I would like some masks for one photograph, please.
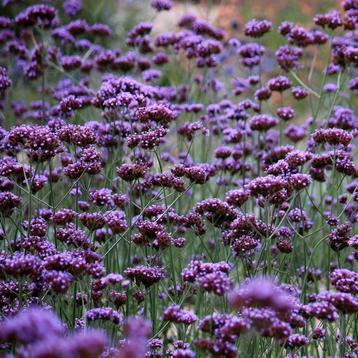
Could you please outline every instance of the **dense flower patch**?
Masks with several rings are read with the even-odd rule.
[[[267,20],[249,20],[239,38],[231,38],[224,31],[191,14],[183,15],[169,32],[158,33],[152,22],[139,23],[128,32],[125,42],[114,45],[111,26],[81,19],[81,10],[86,1],[70,0],[31,5],[5,0],[1,8],[7,16],[0,16],[0,100],[2,125],[0,129],[0,352],[7,357],[269,357],[355,357],[358,353],[358,272],[358,176],[356,139],[358,135],[358,76],[357,0],[344,0],[339,9],[315,16],[310,29],[288,22],[273,24]],[[153,11],[168,11],[173,6],[171,0],[151,0]],[[274,51],[262,43],[277,31],[283,44]]]

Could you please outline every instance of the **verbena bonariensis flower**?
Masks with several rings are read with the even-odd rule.
[[[51,337],[43,341],[40,341],[32,345],[27,346],[21,350],[23,354],[31,354],[37,356],[76,356],[80,357],[91,356],[99,356],[103,353],[108,342],[107,338],[102,331],[94,330],[88,330],[75,333],[73,335],[66,337]]]
[[[292,348],[297,348],[308,344],[309,343],[309,339],[305,336],[301,334],[293,334],[289,336],[285,344],[286,344],[287,347]]]
[[[176,323],[182,323],[186,325],[189,325],[193,323],[197,320],[197,318],[194,314],[189,311],[180,308],[180,306],[174,305],[169,305],[163,312],[162,320],[171,322]]]
[[[197,277],[196,281],[201,288],[208,292],[211,292],[218,296],[222,296],[226,293],[229,292],[232,287],[232,282],[226,273],[219,271],[214,271],[214,272],[201,275]]]
[[[272,26],[271,22],[267,20],[261,20],[251,19],[245,26],[245,34],[246,36],[255,37],[260,37],[271,30]]]
[[[262,196],[267,196],[279,191],[285,188],[286,184],[285,180],[279,177],[272,176],[268,175],[270,176],[263,177],[259,177],[251,181],[248,185],[248,191],[249,189],[251,195],[255,196],[264,195]]]
[[[139,316],[137,317],[130,317],[124,324],[124,334],[126,338],[120,343],[118,352],[120,356],[129,356],[136,357],[145,356],[146,352],[147,341],[151,333],[152,329],[150,323],[146,320]]]
[[[128,33],[113,23],[114,2],[106,1],[90,19],[82,0],[71,0],[26,6],[12,0],[4,0],[0,8],[0,36],[1,58],[0,77],[0,277],[1,350],[4,355],[55,357],[205,357],[209,355],[227,357],[277,355],[298,356],[355,356],[358,346],[352,322],[358,309],[355,265],[358,259],[356,227],[358,220],[357,148],[358,120],[353,108],[358,91],[356,26],[358,8],[354,0],[342,0],[341,9],[327,9],[326,13],[316,14],[310,24],[296,14],[295,22],[282,21],[274,34],[275,19],[251,19],[242,28],[233,20],[227,32],[197,15],[184,14],[170,30],[157,15],[154,22],[135,23],[125,4],[121,9]],[[148,1],[157,13],[175,7],[172,0]],[[91,325],[105,329],[101,332],[88,329]],[[46,310],[31,310],[34,304]],[[62,319],[52,316],[52,308]]]
[[[64,327],[60,320],[50,311],[34,308],[22,312],[15,317],[1,322],[1,332],[0,341],[3,343],[19,342],[23,344],[27,344],[45,340],[54,337],[62,336],[65,331]]]
[[[14,194],[10,192],[0,192],[0,210],[1,214],[5,217],[11,216],[15,208],[19,206],[21,203],[21,198]]]
[[[148,169],[145,165],[137,164],[126,164],[126,163],[121,165],[121,166],[117,168],[117,173],[119,177],[126,181],[133,181],[140,178],[144,177],[144,176]]]
[[[296,25],[291,28],[288,33],[287,36],[289,40],[289,43],[293,44],[300,47],[306,47],[312,44],[313,42],[313,37],[312,33],[308,31],[308,30],[301,26]]]
[[[103,307],[101,308],[94,308],[86,312],[86,317],[87,321],[94,321],[103,320],[113,322],[114,324],[118,324],[122,323],[123,319],[123,317],[120,313],[109,307]]]
[[[358,290],[358,274],[355,272],[345,269],[336,269],[331,273],[330,278],[333,285],[335,286],[338,291],[352,293],[352,294],[356,294]]]
[[[265,48],[262,46],[258,44],[254,43],[247,43],[249,44],[242,45],[239,49],[239,53],[242,58],[242,64],[246,67],[247,67],[251,68],[256,66],[259,65],[260,61],[261,61],[261,57],[265,52]]]
[[[329,236],[328,243],[334,251],[339,251],[343,249],[348,246],[348,240],[349,240],[352,227],[348,224],[342,224],[338,226],[329,234]]]
[[[295,117],[295,112],[293,108],[291,107],[280,107],[278,108],[277,108],[276,112],[279,117],[285,121],[288,121]]]
[[[337,145],[342,144],[340,145],[346,146],[350,143],[353,137],[352,134],[342,129],[334,128],[330,129],[318,129],[318,130],[314,132],[312,136],[314,141],[318,143],[328,143],[332,145]]]
[[[87,228],[92,231],[102,228],[106,223],[106,221],[104,215],[100,212],[84,212],[79,215],[79,218],[82,224]]]
[[[3,94],[7,88],[8,89],[11,85],[12,83],[10,78],[8,76],[7,71],[4,67],[0,67],[0,93]]]
[[[212,222],[216,226],[220,226],[226,222],[226,221],[230,222],[236,218],[236,214],[235,210],[226,203],[218,199],[207,199],[198,203],[195,208],[196,212],[206,217],[206,219]]]
[[[326,26],[332,29],[333,30],[337,28],[338,27],[342,26],[342,21],[341,16],[338,11],[331,11],[331,12],[324,14],[317,14],[313,19],[315,24],[322,27],[326,27]]]
[[[308,92],[305,88],[297,86],[292,88],[292,94],[296,100],[301,100],[307,97],[309,93]]]
[[[119,210],[114,210],[116,211],[109,211],[105,213],[104,218],[106,223],[112,232],[112,233],[117,234],[126,231],[128,227],[124,212]]]
[[[275,53],[276,58],[278,63],[281,68],[287,71],[297,68],[299,65],[298,60],[302,57],[303,53],[302,49],[285,45],[285,46],[280,47]]]
[[[57,135],[50,130],[50,128],[43,126],[21,126],[12,129],[9,134],[8,139],[9,143],[15,143],[19,144],[23,146],[26,152],[32,160],[37,161],[45,161],[53,157],[57,154],[61,152],[63,148],[61,144]]]
[[[251,194],[247,191],[242,189],[235,189],[226,193],[225,201],[232,205],[236,207],[239,207],[243,205],[248,199],[250,195]]]
[[[98,206],[105,206],[109,207],[113,206],[112,195],[112,190],[111,190],[107,188],[103,188],[98,190],[93,190],[89,192],[89,198],[92,203]]]
[[[286,314],[292,310],[295,305],[295,301],[293,297],[289,295],[272,281],[266,278],[258,278],[248,282],[240,287],[233,290],[230,294],[230,302],[235,308],[239,309],[243,307],[256,307],[261,308],[267,307],[275,311],[279,314]]]
[[[164,269],[160,267],[155,266],[153,267],[140,265],[132,268],[128,268],[124,271],[124,275],[129,278],[129,279],[134,280],[140,283],[143,283],[144,286],[150,286],[158,282],[166,276],[166,273]]]
[[[267,87],[266,86],[259,88],[255,93],[255,98],[260,101],[268,100],[271,97],[272,93],[270,89]]]
[[[152,7],[158,11],[162,11],[166,10],[167,11],[171,9],[173,5],[171,0],[151,0],[150,4],[151,4]]]
[[[65,12],[68,16],[73,17],[77,15],[78,13],[82,8],[82,0],[65,0],[63,4],[63,8]]]
[[[292,86],[292,82],[285,76],[278,76],[269,80],[268,85],[269,89],[272,91],[282,92],[288,89]]]
[[[273,127],[274,127],[278,124],[278,120],[270,115],[262,114],[261,115],[257,115],[253,116],[250,120],[250,128],[255,131],[266,131]]]
[[[90,128],[84,126],[74,125],[67,125],[60,129],[60,131],[59,135],[60,139],[64,141],[81,147],[85,147],[96,142],[95,134],[93,132]]]
[[[42,272],[42,278],[46,287],[50,290],[52,290],[57,293],[65,293],[69,288],[73,280],[73,276],[69,273],[60,271],[51,270],[47,270]]]
[[[189,344],[184,342],[184,341],[179,340],[175,342],[174,341],[173,348],[168,349],[166,353],[169,357],[184,357],[191,358],[195,357],[195,353],[190,349],[189,348]]]
[[[51,27],[56,24],[57,10],[53,7],[43,4],[37,4],[27,8],[22,12],[17,15],[15,19],[16,24],[22,27],[35,26]]]
[[[86,249],[91,247],[92,246],[90,241],[82,230],[78,229],[76,229],[76,227],[73,223],[69,223],[63,228],[59,228],[56,233],[56,238],[61,241],[64,242],[69,245],[73,245],[75,247],[81,247]]]

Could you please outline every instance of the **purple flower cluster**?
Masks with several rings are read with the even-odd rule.
[[[252,19],[226,31],[193,14],[185,14],[177,21],[157,25],[172,7],[175,16],[179,4],[170,0],[150,0],[147,7],[153,22],[134,23],[128,8],[136,5],[129,2],[121,8],[126,23],[115,24],[111,15],[115,1],[104,1],[89,15],[87,2],[80,0],[50,1],[40,4],[4,0],[0,6],[0,327],[0,355],[22,357],[163,357],[310,356],[355,357],[358,353],[358,339],[355,320],[358,310],[358,234],[358,178],[357,155],[358,119],[355,108],[358,91],[357,0],[343,0],[340,8],[314,15],[311,24]]]
[[[30,308],[20,313],[15,317],[1,323],[1,332],[0,341],[4,344],[17,344],[17,354],[24,356],[34,356],[38,357],[53,356],[57,357],[64,356],[75,356],[79,357],[98,356],[103,353],[107,344],[107,337],[100,331],[93,331],[89,330],[85,332],[76,333],[69,335],[65,335],[66,329],[54,313],[48,310],[36,308]]]
[[[182,323],[186,325],[189,325],[193,323],[197,320],[197,317],[192,313],[188,311],[184,310],[182,310],[179,306],[175,305],[171,305],[164,310],[162,320],[165,321],[169,321],[175,323]]]

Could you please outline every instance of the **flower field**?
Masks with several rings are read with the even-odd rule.
[[[156,19],[171,13],[176,5],[172,0],[146,0],[149,10],[134,15],[109,1],[100,1],[96,9],[92,0],[34,1],[1,0],[0,15],[0,357],[46,358],[243,357],[358,357],[358,146],[358,0],[343,0],[328,12],[318,13],[304,27],[291,12],[288,22],[257,18],[225,30],[198,15],[186,13],[158,28]],[[131,29],[119,34],[108,14],[118,11]],[[145,17],[142,22],[131,24],[131,20]]]

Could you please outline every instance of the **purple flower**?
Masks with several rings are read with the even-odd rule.
[[[293,174],[287,177],[287,187],[293,190],[301,190],[308,187],[311,184],[312,180],[310,175],[297,173],[298,174]]]
[[[267,87],[266,86],[259,88],[255,93],[255,98],[260,101],[268,100],[271,97],[272,93],[270,89]]]
[[[90,30],[91,34],[98,36],[104,37],[109,36],[112,34],[112,30],[111,29],[107,24],[98,23],[91,25]]]
[[[283,189],[286,187],[286,181],[281,178],[270,175],[269,176],[261,177],[252,180],[248,185],[248,191],[249,189],[251,195],[256,196],[261,196],[259,195],[267,196]]]
[[[57,10],[54,8],[44,4],[38,4],[30,6],[23,11],[18,14],[15,19],[16,24],[22,27],[35,26],[42,26],[46,28],[52,27],[56,24],[57,14]]]
[[[58,337],[63,335],[64,331],[64,327],[58,318],[50,311],[44,310],[37,308],[33,308],[28,310],[23,311],[13,318],[9,318],[1,322],[0,327],[1,325],[0,342],[19,342],[25,344],[33,343],[53,337]]]
[[[126,231],[128,227],[127,222],[125,218],[125,214],[124,212],[119,210],[114,210],[116,211],[109,211],[104,214],[104,216],[106,223],[112,232],[112,233],[116,234],[121,233]]]
[[[278,124],[278,120],[275,118],[269,115],[263,114],[259,115],[256,115],[251,118],[249,124],[251,129],[255,131],[266,131],[275,126]]]
[[[358,274],[355,272],[345,269],[336,269],[330,274],[330,278],[333,285],[338,291],[355,294],[358,292]]]
[[[60,62],[64,70],[69,71],[77,69],[81,67],[82,62],[81,57],[76,55],[71,55],[73,56],[62,56]]]
[[[65,0],[63,4],[63,7],[64,11],[68,16],[73,17],[77,15],[80,11],[82,8],[82,0]]]
[[[245,26],[245,35],[247,36],[254,37],[256,38],[261,37],[266,33],[270,31],[272,27],[272,23],[270,21],[266,20],[261,20],[251,19]]]
[[[166,276],[166,274],[165,270],[160,267],[154,266],[155,267],[145,266],[137,266],[132,268],[128,268],[124,271],[124,275],[130,279],[142,283],[146,286],[150,286],[158,282]]]
[[[20,206],[21,202],[21,198],[14,194],[10,192],[5,191],[0,193],[0,210],[1,214],[5,217],[7,217],[11,216],[13,212],[16,207]]]
[[[336,309],[332,304],[326,301],[319,301],[321,302],[316,302],[310,303],[301,307],[300,310],[303,315],[309,317],[315,317],[323,320],[334,321],[338,318],[337,310]]]
[[[293,108],[291,107],[279,107],[281,108],[277,108],[276,112],[279,117],[285,121],[288,121],[295,117],[295,112]]]
[[[293,44],[300,47],[306,47],[311,44],[312,44],[313,40],[313,36],[309,31],[304,28],[300,26],[293,26],[290,30],[288,34],[289,43]]]
[[[298,60],[302,57],[303,53],[302,49],[285,45],[285,46],[280,47],[275,53],[276,59],[278,63],[281,68],[288,71],[295,68],[299,67]]]
[[[232,287],[232,282],[225,272],[219,271],[214,271],[214,272],[201,275],[195,280],[201,288],[208,292],[211,292],[218,296],[222,296],[226,293],[230,291]]]
[[[268,85],[269,89],[272,91],[282,92],[288,89],[292,86],[292,82],[285,76],[278,76],[269,80]]]
[[[232,291],[229,298],[231,305],[238,309],[245,307],[267,307],[279,313],[286,313],[291,311],[294,308],[295,300],[272,281],[265,278],[256,278],[249,281],[245,284],[237,288]]]
[[[69,288],[73,280],[73,276],[69,273],[60,271],[51,270],[47,271],[48,270],[42,272],[42,274],[45,285],[48,289],[52,290],[57,293],[65,293]]]
[[[309,93],[308,92],[305,88],[297,86],[292,88],[292,94],[295,99],[300,100],[301,100],[307,97]]]
[[[74,210],[65,208],[59,210],[53,214],[52,219],[53,222],[58,225],[64,225],[68,223],[73,221],[77,215],[77,214]]]
[[[123,317],[120,313],[109,307],[104,307],[100,308],[94,308],[86,312],[86,317],[87,321],[96,321],[101,320],[113,322],[113,323],[118,325],[118,324],[122,323],[123,319]]]
[[[197,204],[195,208],[196,212],[206,217],[213,225],[218,226],[223,225],[226,221],[230,222],[236,218],[236,213],[234,209],[230,207],[227,203],[218,199],[205,199]]]
[[[286,342],[285,346],[291,348],[296,348],[301,347],[305,345],[309,344],[309,339],[305,336],[301,334],[293,334],[289,336]]]
[[[324,28],[326,26],[334,30],[335,29],[341,26],[342,26],[342,19],[340,13],[337,11],[331,11],[331,12],[324,14],[319,14],[315,15],[314,19],[313,19],[315,24]]]
[[[150,4],[153,8],[159,12],[162,11],[167,11],[171,9],[173,5],[171,0],[151,0],[150,3]]]
[[[196,315],[192,313],[191,312],[180,308],[180,306],[176,305],[169,305],[163,312],[162,320],[165,321],[169,321],[175,323],[182,323],[185,325],[189,325],[195,322],[197,319]]]
[[[145,356],[147,345],[147,340],[151,333],[151,327],[150,323],[146,320],[140,317],[130,317],[124,324],[124,332],[126,339],[120,342],[118,354],[122,357],[141,357]]]
[[[9,28],[12,26],[13,22],[10,18],[4,16],[0,16],[0,29],[4,29]]]
[[[349,293],[339,292],[323,292],[319,293],[317,298],[320,300],[325,301],[331,304],[338,310],[341,312],[348,314],[354,314],[358,312],[358,302],[357,298],[353,295]]]
[[[87,249],[91,247],[92,245],[90,241],[82,230],[78,229],[76,229],[76,227],[73,223],[69,223],[63,228],[59,228],[56,232],[56,239],[57,239],[69,245],[73,245],[75,247],[81,247]]]
[[[152,69],[148,69],[142,73],[144,81],[147,82],[152,82],[161,78],[162,74],[162,72],[158,70]]]
[[[279,33],[284,36],[288,35],[293,27],[294,27],[294,24],[290,22],[285,21],[281,23],[278,29]]]
[[[0,94],[3,94],[7,88],[8,89],[11,86],[12,82],[8,76],[7,71],[5,68],[0,66]]]
[[[87,330],[83,332],[76,333],[68,337],[48,337],[47,339],[28,346],[23,349],[23,353],[40,357],[49,356],[54,356],[58,357],[63,356],[94,357],[101,355],[105,348],[108,341],[104,333],[99,331]]]
[[[105,224],[106,223],[104,215],[100,212],[96,212],[86,213],[87,212],[79,214],[79,218],[82,224],[90,230],[93,231],[99,229],[101,229]]]
[[[314,132],[312,136],[313,140],[318,143],[328,143],[332,145],[336,145],[341,144],[345,146],[346,146],[350,143],[353,138],[352,134],[344,130],[336,128],[331,128],[333,129],[319,129]]]
[[[258,333],[264,337],[273,337],[277,339],[286,339],[292,333],[292,329],[289,323],[277,317],[277,313],[273,310],[268,308],[260,308],[262,309],[254,308],[244,308],[243,313],[244,317],[252,322],[252,326],[258,331]]]
[[[255,43],[247,43],[249,44],[242,45],[239,49],[239,53],[242,58],[242,63],[245,67],[249,67],[249,68],[257,66],[260,62],[261,61],[261,57],[265,52],[265,48],[262,46]]]
[[[23,125],[25,126],[14,127],[10,132],[7,140],[11,143],[17,143],[22,145],[28,155],[32,160],[41,162],[49,159],[60,153],[63,149],[58,136],[46,126],[39,126]]]
[[[63,127],[62,127],[59,134],[61,140],[81,147],[85,147],[96,142],[96,140],[94,132],[89,128],[84,126],[76,125],[67,125]]]
[[[128,182],[133,181],[140,178],[144,176],[148,169],[146,166],[139,164],[122,164],[121,166],[117,168],[117,173],[119,177]]]
[[[323,91],[326,93],[333,93],[337,91],[337,87],[335,83],[328,83],[323,87]]]
[[[250,194],[249,192],[242,189],[235,189],[230,191],[226,193],[225,201],[232,205],[236,207],[239,207],[245,203],[248,199]]]

